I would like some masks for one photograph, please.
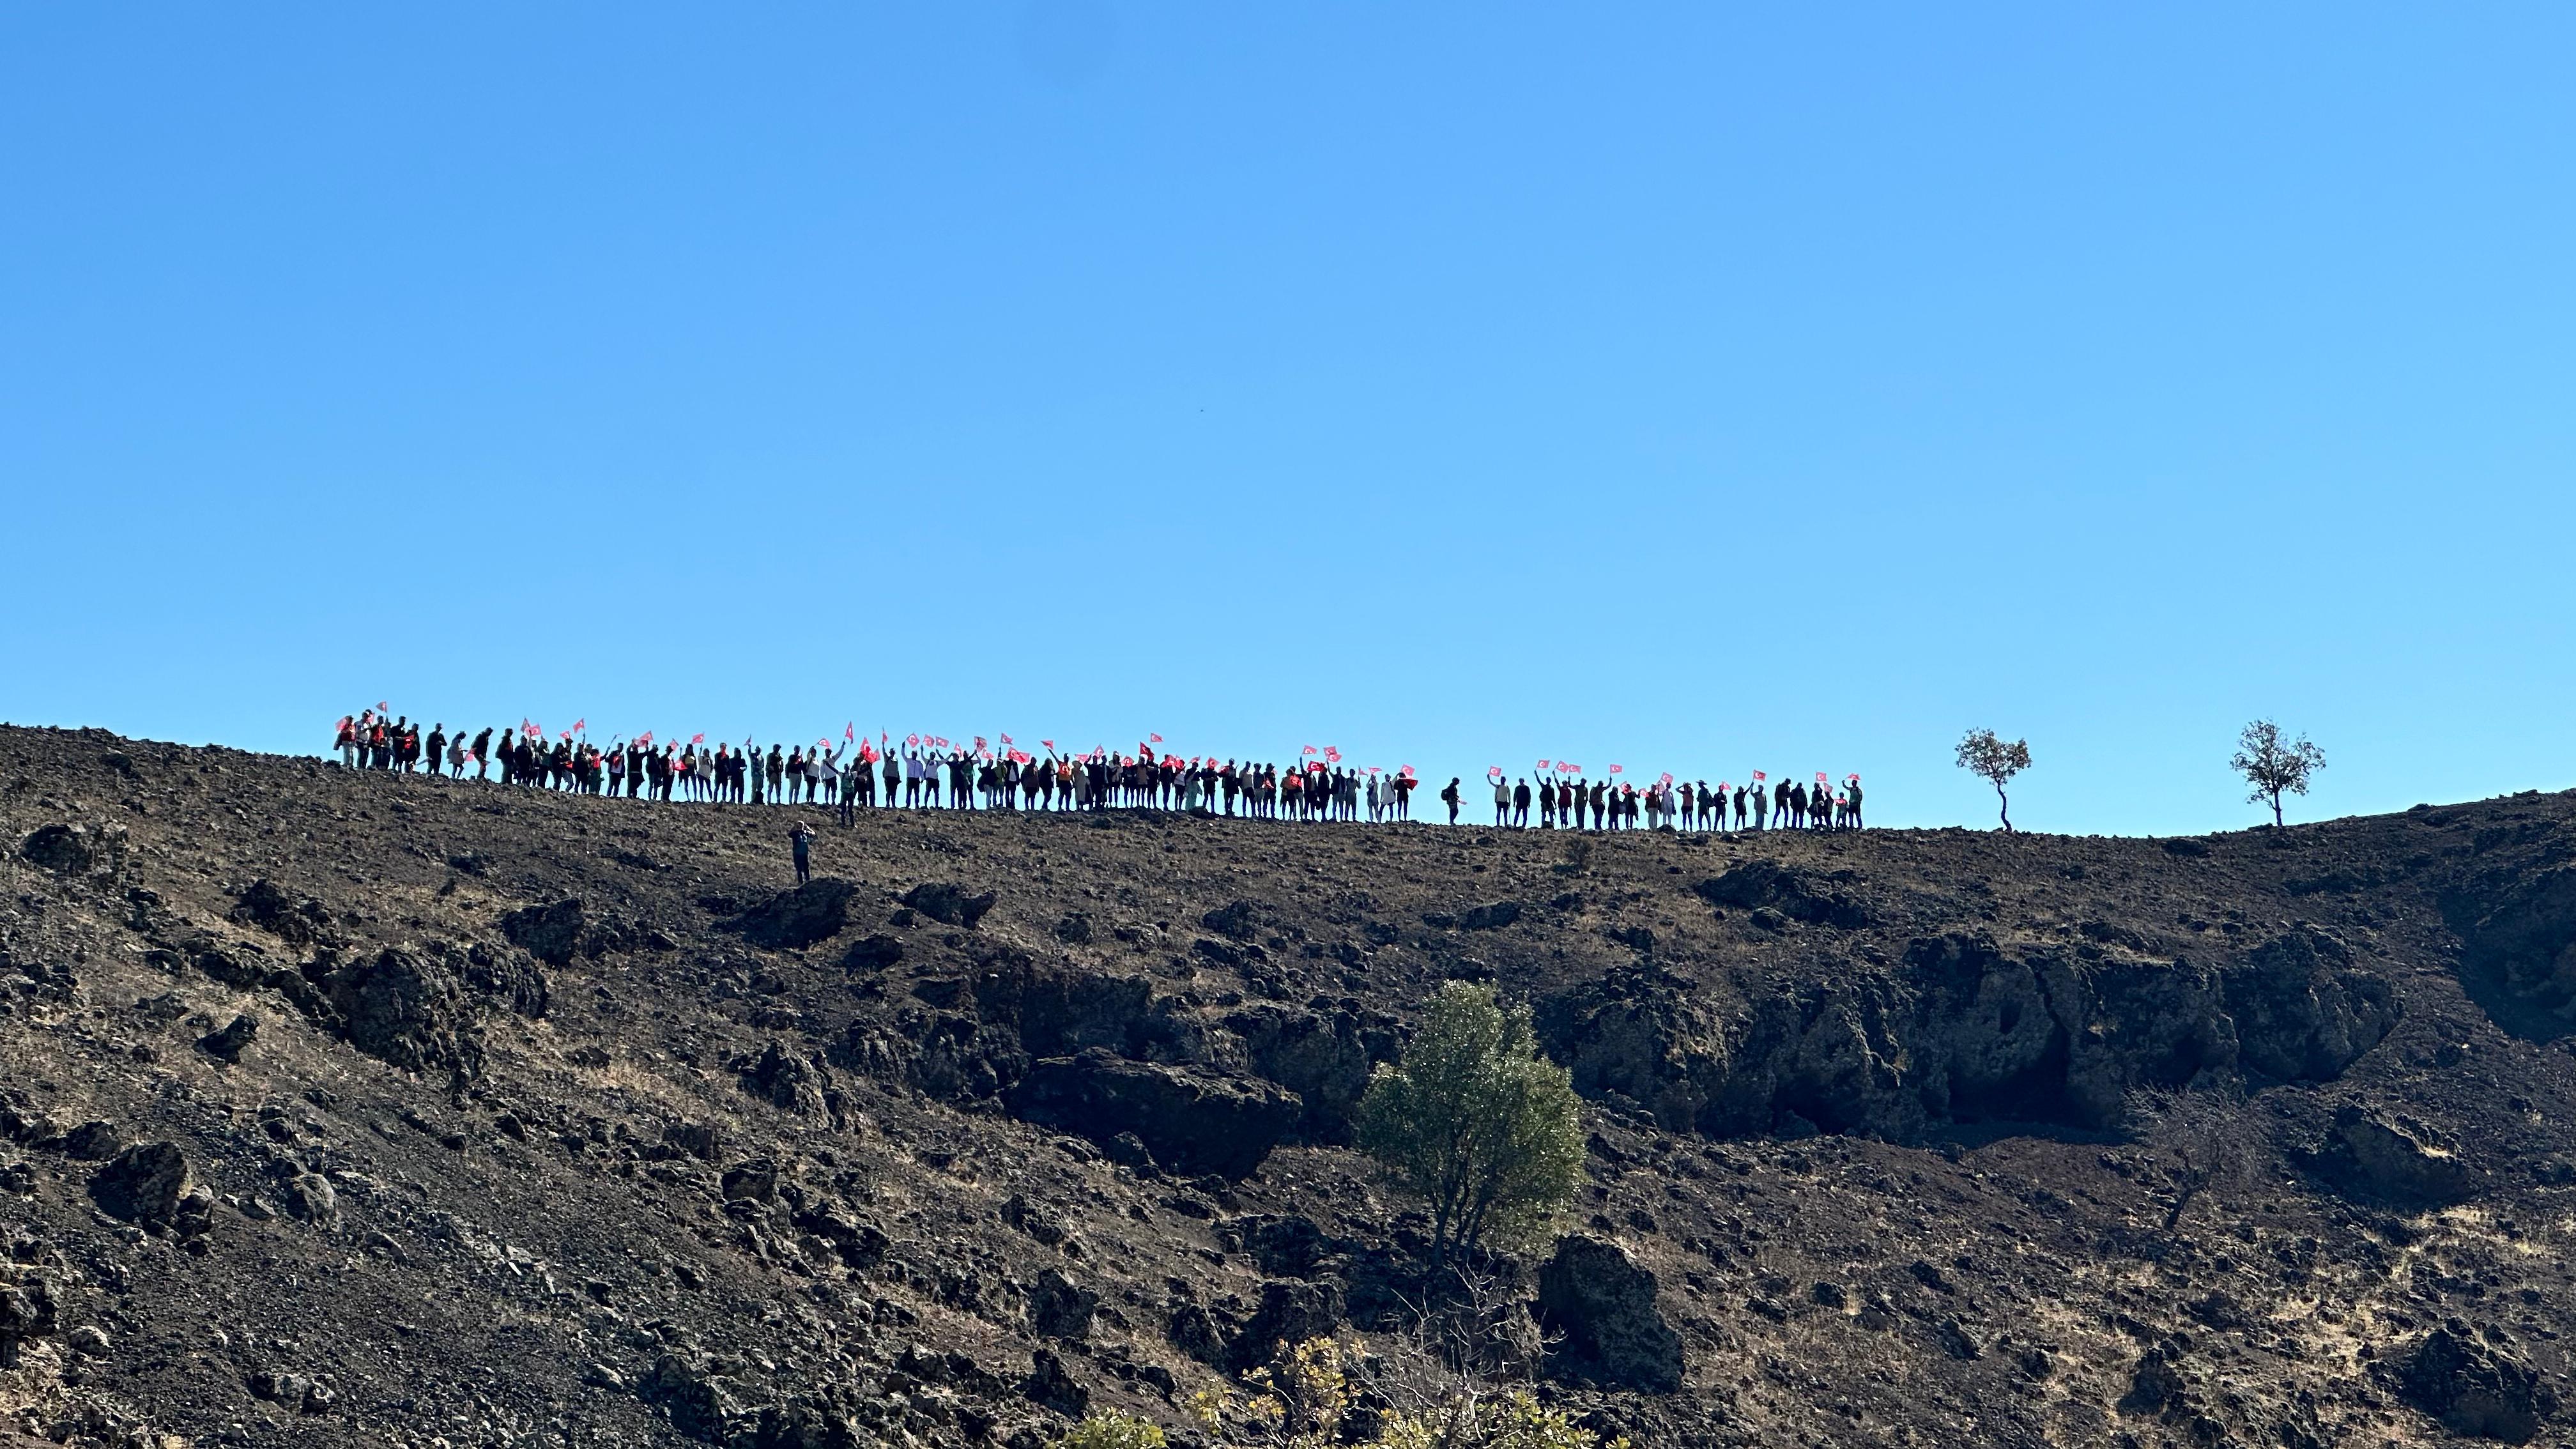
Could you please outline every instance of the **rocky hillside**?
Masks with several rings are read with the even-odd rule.
[[[1557,1236],[1482,1265],[1544,1328],[1544,1392],[1644,1445],[2368,1444],[2564,1440],[2576,1223],[2576,800],[2536,795],[2287,829],[2153,842],[1922,831],[1744,838],[881,812],[844,831],[821,813],[563,798],[74,732],[4,729],[0,755],[0,1444],[796,1446],[1038,1444],[1089,1405],[1184,1423],[1179,1401],[1303,1335],[1358,1335],[1392,1386],[1410,1370],[1423,1220],[1347,1147],[1352,1103],[1438,982],[1487,979],[1524,1001],[1589,1104],[1589,1186]],[[785,829],[802,812],[818,827],[815,882],[790,890]]]

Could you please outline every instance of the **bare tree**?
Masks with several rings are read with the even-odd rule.
[[[2276,828],[2283,823],[2282,797],[2285,793],[2305,796],[2313,773],[2326,765],[2324,754],[2303,735],[2286,741],[2279,726],[2269,719],[2259,719],[2247,725],[2240,735],[2239,747],[2229,764],[2253,786],[2248,798],[2252,803],[2268,803],[2274,812]]]
[[[1987,780],[1995,787],[1999,798],[2002,828],[2007,832],[2014,830],[2009,818],[2009,803],[2005,788],[2006,783],[2032,763],[2026,739],[2004,743],[1992,729],[1976,729],[1968,732],[1957,746],[1956,758],[1958,765]]]

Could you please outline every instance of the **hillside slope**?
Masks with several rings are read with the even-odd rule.
[[[1037,1443],[1086,1404],[1183,1422],[1177,1403],[1289,1336],[1358,1333],[1401,1374],[1423,1222],[1347,1148],[1349,1106],[1441,980],[1488,979],[1527,1002],[1589,1103],[1589,1181],[1554,1276],[1546,1242],[1485,1265],[1526,1298],[1545,1280],[1546,1391],[1645,1444],[2371,1444],[2562,1436],[2576,1207],[2576,801],[2541,796],[2163,843],[1936,831],[1717,837],[877,811],[845,831],[820,812],[548,796],[78,732],[8,728],[0,750],[0,1430],[83,1444],[506,1445]],[[815,885],[791,892],[784,831],[800,815],[817,827]]]

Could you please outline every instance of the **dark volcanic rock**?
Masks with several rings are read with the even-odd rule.
[[[88,830],[78,826],[56,823],[40,827],[24,838],[18,852],[22,858],[43,869],[62,875],[74,875],[88,872],[97,862],[97,854]]]
[[[237,1015],[226,1026],[199,1039],[197,1047],[212,1057],[226,1063],[237,1063],[241,1055],[258,1036],[258,1021],[247,1015]]]
[[[1457,914],[1456,923],[1458,929],[1466,931],[1482,931],[1499,929],[1515,924],[1520,920],[1523,908],[1519,902],[1502,901],[1476,905]]]
[[[328,912],[317,899],[298,900],[264,876],[241,890],[231,918],[269,932],[291,946],[306,946],[331,934]]]
[[[2529,1442],[2556,1407],[2555,1396],[2530,1366],[2479,1341],[2466,1324],[2455,1321],[2426,1335],[2397,1365],[2394,1382],[2403,1401],[2438,1419],[2452,1433],[2519,1443]]]
[[[1179,1171],[1239,1178],[1251,1173],[1292,1128],[1302,1107],[1295,1096],[1267,1083],[1253,1083],[1121,1059],[1097,1047],[1074,1056],[1036,1061],[1006,1099],[1013,1113],[1025,1120],[1082,1136],[1105,1146],[1123,1134],[1132,1134],[1151,1152],[1156,1163]]]
[[[2437,1141],[2429,1126],[2408,1116],[2393,1116],[2353,1103],[2338,1108],[2330,1134],[2316,1160],[2327,1177],[2348,1192],[2365,1198],[2411,1206],[2445,1205],[2466,1200],[2479,1190],[2484,1176],[2446,1143]]]
[[[17,1368],[22,1343],[58,1332],[61,1294],[51,1275],[37,1274],[19,1283],[0,1282],[0,1370]]]
[[[502,933],[511,942],[539,960],[558,967],[571,963],[581,945],[586,915],[585,903],[580,898],[567,898],[545,905],[528,907],[505,914],[498,923]]]
[[[1837,889],[1819,889],[1804,872],[1769,860],[1752,860],[1695,886],[1696,893],[1713,906],[1746,910],[1771,909],[1790,919],[1859,930],[1871,924],[1867,910],[1854,898]]]
[[[1055,1353],[1043,1348],[1034,1350],[1032,1371],[1021,1385],[1021,1394],[1030,1401],[1070,1418],[1078,1418],[1088,1411],[1090,1403],[1090,1392],[1072,1376]]]
[[[821,876],[747,910],[726,924],[754,945],[775,950],[797,950],[831,938],[845,928],[847,905],[857,888],[847,880]]]
[[[770,1040],[758,1060],[744,1074],[744,1088],[781,1109],[818,1115],[826,1109],[825,1092],[827,1082],[822,1070],[777,1040]]]
[[[973,929],[997,901],[996,893],[971,895],[955,883],[923,883],[915,886],[901,898],[901,903],[940,923]]]
[[[1031,1329],[1044,1337],[1081,1341],[1087,1338],[1099,1303],[1099,1294],[1075,1284],[1057,1268],[1049,1267],[1042,1270],[1030,1290],[1028,1312]]]
[[[466,1014],[461,988],[442,966],[410,949],[388,946],[373,956],[340,967],[324,980],[323,989],[338,1013],[351,1043],[369,1054],[408,1070],[478,1071],[482,1057],[482,1041]]]
[[[1561,1337],[1549,1349],[1546,1363],[1550,1376],[1565,1381],[1665,1394],[1680,1388],[1683,1368],[1680,1339],[1656,1308],[1656,1277],[1612,1243],[1579,1234],[1562,1240],[1552,1258],[1539,1270],[1537,1312],[1542,1327]]]
[[[846,971],[881,971],[898,964],[905,958],[905,947],[899,938],[884,934],[872,934],[853,943],[844,954],[841,964]]]
[[[1259,1307],[1233,1339],[1227,1350],[1227,1361],[1239,1372],[1272,1363],[1283,1350],[1313,1338],[1330,1336],[1341,1322],[1345,1308],[1338,1285],[1330,1282],[1275,1280],[1262,1283]]]
[[[1353,1113],[1376,1065],[1396,1059],[1401,1047],[1392,1021],[1345,1010],[1326,1014],[1264,1004],[1230,1014],[1224,1024],[1241,1039],[1255,1073],[1297,1094],[1304,1106],[1297,1130],[1300,1139],[1323,1143],[1347,1143],[1351,1138]]]
[[[88,1184],[89,1194],[102,1210],[119,1219],[150,1225],[168,1224],[178,1216],[182,1202],[193,1186],[193,1175],[177,1143],[158,1140],[128,1148],[93,1175]]]

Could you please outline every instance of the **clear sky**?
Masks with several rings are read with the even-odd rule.
[[[1709,778],[1861,771],[1880,824],[1988,823],[1992,795],[1950,763],[1966,727],[2030,739],[2015,817],[2035,829],[2159,834],[2254,822],[2224,762],[2243,722],[2270,714],[2328,751],[2309,817],[2570,783],[2570,467],[2576,444],[2576,7],[2497,5],[1225,5],[1026,0],[941,6],[0,6],[0,719],[317,753],[337,716],[380,699],[432,720],[806,740],[844,725],[1287,757],[1308,742],[1441,778],[1552,758]]]

